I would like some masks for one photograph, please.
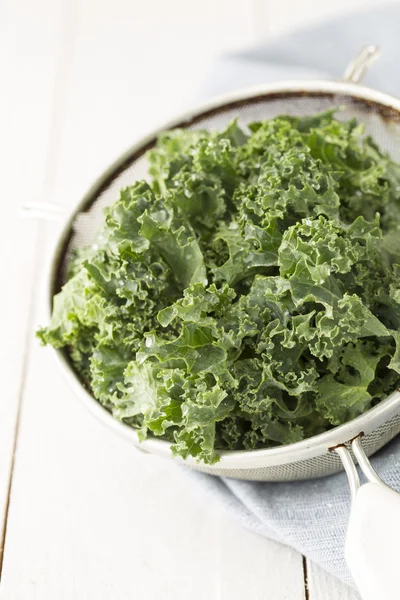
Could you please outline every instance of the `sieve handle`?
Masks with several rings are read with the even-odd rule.
[[[363,600],[398,600],[400,596],[399,557],[400,525],[400,494],[385,485],[370,482],[360,487],[352,504],[346,540],[345,551],[346,561]]]
[[[352,503],[345,546],[346,561],[363,600],[398,600],[400,596],[400,578],[398,574],[398,551],[400,539],[400,495],[381,480],[370,463],[362,447],[360,435],[351,442],[352,448],[359,465],[368,482],[361,486],[356,467],[349,451],[345,446],[341,446],[336,449],[341,458],[349,479],[352,496]]]
[[[362,79],[372,64],[376,61],[380,54],[380,50],[378,46],[370,45],[361,49],[361,50],[351,62],[348,66],[343,77],[343,81],[354,83],[359,83]]]

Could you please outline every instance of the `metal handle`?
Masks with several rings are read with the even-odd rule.
[[[344,73],[343,80],[350,83],[359,83],[372,64],[376,61],[380,54],[380,48],[374,45],[370,45],[363,48],[350,63]]]
[[[350,442],[355,457],[367,481],[381,485],[387,486],[378,475],[372,466],[362,447],[361,440],[363,434],[361,433]],[[357,492],[360,487],[360,481],[356,466],[349,450],[345,445],[341,445],[334,448],[334,449],[339,456],[342,462],[348,478],[352,501],[355,499]]]

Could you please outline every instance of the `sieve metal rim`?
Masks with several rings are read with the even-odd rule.
[[[73,231],[73,224],[77,215],[88,208],[112,179],[154,144],[156,138],[162,131],[178,127],[187,127],[208,116],[252,101],[269,100],[291,96],[338,96],[351,98],[353,102],[358,102],[377,110],[387,119],[400,121],[400,100],[389,95],[355,83],[318,80],[304,81],[289,81],[257,86],[229,93],[205,103],[158,128],[140,140],[117,159],[94,183],[74,210],[62,230],[49,260],[47,281],[49,294],[48,318],[51,312],[53,297],[60,287],[60,268],[66,248]],[[296,443],[263,450],[221,452],[216,468],[243,469],[276,466],[309,459],[325,454],[330,448],[347,442],[362,432],[368,434],[400,412],[400,391],[396,391],[378,405],[348,423],[334,428],[329,431]],[[169,442],[155,438],[150,438],[140,443],[136,430],[129,426],[116,420],[85,388],[74,369],[65,350],[56,349],[54,352],[63,374],[75,394],[89,411],[99,420],[142,451],[166,457],[172,457]],[[174,458],[190,467],[199,464],[191,457],[185,460]],[[210,466],[207,472],[213,472]]]

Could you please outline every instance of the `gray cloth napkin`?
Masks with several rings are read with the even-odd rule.
[[[363,46],[373,43],[382,47],[382,56],[365,78],[365,83],[382,91],[400,96],[400,83],[398,63],[400,56],[400,38],[398,32],[400,20],[400,6],[389,4],[369,11],[352,15],[293,33],[273,43],[257,47],[238,54],[224,57],[215,64],[199,95],[203,98],[248,85],[292,78],[329,76],[334,79],[342,75],[348,63]],[[248,482],[193,473],[192,477],[208,492],[215,497],[245,526],[260,534],[293,547],[351,586],[352,581],[345,564],[343,548],[349,513],[350,499],[347,479],[344,473],[311,481],[288,483],[268,483]],[[399,436],[372,458],[372,463],[383,479],[400,492],[400,441]]]

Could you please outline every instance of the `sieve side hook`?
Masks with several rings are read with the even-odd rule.
[[[378,58],[380,54],[380,47],[373,45],[368,45],[362,49],[350,63],[346,69],[342,80],[351,83],[359,83],[372,65]]]
[[[36,219],[50,221],[57,221],[61,222],[64,221],[67,213],[66,209],[61,205],[45,202],[34,201],[32,202],[28,202],[21,208],[20,213],[21,217],[32,219]]]
[[[362,446],[361,439],[364,433],[361,433],[350,441],[351,449],[358,464],[361,470],[368,482],[375,483],[381,485],[386,485],[373,468]],[[352,501],[354,500],[360,487],[360,480],[356,466],[352,454],[346,445],[342,444],[332,449],[339,455],[348,478]]]

